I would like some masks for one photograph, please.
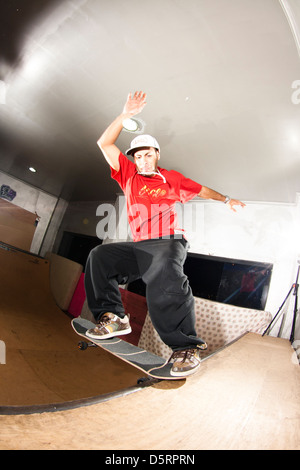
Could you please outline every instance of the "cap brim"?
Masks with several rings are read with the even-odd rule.
[[[155,150],[160,151],[160,149],[158,149],[158,148],[146,145],[142,145],[144,146],[134,147],[136,148],[131,148],[125,151],[125,155],[128,155],[133,156],[131,155],[140,149],[151,148],[157,149]]]
[[[132,156],[132,153],[137,149],[130,149],[132,148],[129,149],[125,151],[125,155],[129,155]]]

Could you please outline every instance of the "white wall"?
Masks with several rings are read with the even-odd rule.
[[[11,202],[16,205],[25,209],[33,213],[37,213],[40,219],[34,235],[30,251],[35,254],[39,254],[43,255],[46,251],[51,251],[54,240],[54,235],[57,231],[67,206],[67,202],[51,195],[23,182],[0,171],[0,187],[4,184],[9,186],[17,193],[15,198]],[[48,235],[52,232],[52,236]]]
[[[295,204],[289,204],[254,202],[247,202],[245,208],[238,208],[237,213],[232,212],[228,207],[223,204],[200,200],[194,200],[179,209],[191,247],[189,251],[203,254],[245,260],[273,263],[273,271],[266,308],[274,317],[296,279],[298,265],[297,261],[300,257],[300,195],[298,195]],[[294,306],[294,298],[292,294],[282,312],[287,311],[287,315],[281,336],[289,339]],[[277,335],[282,317],[271,331],[271,335]]]

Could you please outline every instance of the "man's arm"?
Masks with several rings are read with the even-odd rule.
[[[119,170],[119,158],[120,152],[119,148],[115,144],[115,143],[121,132],[123,127],[123,120],[130,118],[139,113],[140,113],[146,104],[146,94],[142,92],[136,92],[133,96],[129,92],[123,111],[108,127],[104,132],[97,142],[98,145],[107,161],[112,168],[117,171]]]
[[[202,188],[198,195],[200,197],[206,199],[210,199],[223,202],[224,203],[228,197],[221,194],[216,191],[204,186],[202,186]],[[240,206],[245,207],[244,203],[238,200],[230,198],[227,203],[227,204],[230,208],[232,210],[236,213],[234,206]]]

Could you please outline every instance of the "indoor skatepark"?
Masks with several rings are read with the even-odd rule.
[[[48,261],[16,250],[1,250],[1,309],[0,313],[1,339],[6,343],[6,364],[0,365],[1,390],[0,401],[0,449],[115,449],[150,450],[167,449],[171,450],[212,449],[299,449],[300,418],[299,414],[300,384],[299,364],[293,360],[293,350],[287,340],[252,334],[248,334],[204,361],[199,372],[187,380],[157,382],[145,387],[137,386],[136,381],[141,376],[140,372],[96,348],[83,352],[77,349],[78,338],[70,326],[70,320],[56,305],[50,292]],[[118,408],[118,418],[114,413]]]
[[[0,3],[1,40],[0,66],[0,450],[62,449],[129,451],[140,450],[176,452],[227,449],[300,450],[300,391],[299,362],[289,339],[293,317],[293,297],[288,300],[269,337],[251,329],[246,320],[246,310],[257,309],[250,319],[259,323],[274,315],[294,281],[300,261],[300,15],[299,0],[132,0],[128,4],[121,0],[13,0]],[[81,352],[77,346],[79,339],[70,326],[71,312],[57,302],[49,270],[52,266],[46,253],[84,265],[85,255],[109,233],[108,243],[128,239],[125,201],[96,142],[110,123],[122,111],[126,97],[137,90],[147,92],[147,105],[141,114],[125,123],[117,143],[124,152],[137,134],[152,134],[160,144],[162,167],[182,174],[229,197],[245,202],[247,207],[234,213],[218,201],[196,198],[179,209],[194,261],[205,261],[195,274],[196,285],[209,296],[197,294],[196,317],[214,354],[204,357],[199,372],[184,381],[138,381],[143,374],[96,347]],[[230,265],[250,265],[251,275],[241,289]],[[234,287],[224,297],[221,311],[217,305],[221,281]],[[251,300],[260,306],[231,304],[235,295]],[[141,328],[140,306],[146,316],[144,299],[133,309]],[[229,275],[214,282],[225,259]],[[269,281],[257,288],[257,266]],[[158,346],[153,328],[142,339]],[[66,295],[65,272],[55,281]],[[300,339],[298,313],[296,347]],[[239,332],[247,323],[247,332]]]

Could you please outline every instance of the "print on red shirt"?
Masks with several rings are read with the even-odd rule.
[[[194,198],[200,191],[202,186],[190,179],[185,177],[180,173],[173,170],[169,171],[158,167],[159,173],[151,177],[138,174],[135,164],[124,155],[121,152],[119,157],[120,167],[119,171],[111,170],[112,178],[118,182],[125,195],[127,203],[127,211],[128,219],[134,241],[165,237],[179,233],[183,234],[184,231],[178,226],[175,205],[178,202],[184,203]]]

